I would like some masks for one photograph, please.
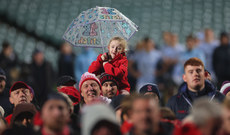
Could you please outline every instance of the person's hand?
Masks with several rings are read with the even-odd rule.
[[[109,62],[103,62],[103,68],[105,64]]]
[[[104,53],[101,57],[101,58],[103,62],[108,60],[108,58],[107,53]]]
[[[130,95],[130,93],[126,90],[121,90],[120,93],[121,91],[121,95]]]

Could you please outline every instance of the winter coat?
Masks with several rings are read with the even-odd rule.
[[[2,108],[3,108],[5,112],[4,116],[7,116],[13,112],[13,110],[14,106],[10,103],[9,98],[9,91],[6,87],[2,93],[0,93],[0,106],[2,106]]]
[[[97,58],[97,60],[93,62],[92,63],[89,67],[88,72],[93,73],[97,75],[99,75],[104,72],[113,76],[116,77],[116,78],[119,83],[119,90],[125,90],[130,91],[130,85],[129,85],[127,76],[128,74],[128,61],[125,55],[126,54],[119,54],[113,59],[104,65],[104,68],[103,66],[103,62],[101,58],[102,54],[100,54]]]
[[[213,55],[213,67],[215,74],[217,77],[219,84],[219,88],[223,82],[227,80],[230,80],[230,69],[229,71],[230,67],[230,45],[221,45],[215,49]]]
[[[194,100],[201,97],[208,96],[210,99],[210,101],[214,99],[215,99],[221,102],[224,100],[225,96],[218,91],[217,91],[215,87],[211,82],[207,81],[205,81],[205,88],[201,91],[197,92],[193,92],[187,89],[187,83],[183,83],[179,89],[177,94],[169,99],[167,106],[168,107],[173,111],[178,119],[181,120],[187,116],[189,112],[190,107],[192,107],[192,104]]]
[[[59,56],[58,63],[58,75],[59,77],[65,75],[74,76],[74,66],[75,54],[71,53],[73,54],[66,55],[62,54]]]

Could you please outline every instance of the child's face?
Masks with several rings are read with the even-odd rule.
[[[111,42],[108,47],[109,53],[111,55],[112,59],[115,58],[116,55],[120,53],[124,52],[124,48],[123,47],[118,40],[115,40],[111,41]]]

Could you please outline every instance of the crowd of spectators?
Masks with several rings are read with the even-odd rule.
[[[113,37],[108,44],[108,51],[97,56],[93,49],[89,48],[84,48],[80,54],[75,54],[69,44],[63,43],[60,48],[60,55],[57,63],[59,70],[55,71],[52,66],[45,58],[42,50],[35,49],[32,55],[32,61],[29,65],[20,61],[9,43],[4,42],[2,46],[2,51],[0,55],[0,134],[7,135],[17,134],[40,135],[150,135],[226,135],[230,134],[229,126],[230,122],[230,72],[228,66],[230,66],[230,54],[229,35],[225,32],[221,33],[218,40],[211,29],[206,29],[197,36],[192,34],[187,36],[185,45],[181,44],[177,33],[165,32],[162,34],[163,44],[156,44],[153,39],[146,37],[136,44],[135,50],[130,50],[126,53],[127,47],[127,43],[122,37]]]

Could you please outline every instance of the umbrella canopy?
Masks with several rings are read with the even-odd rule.
[[[76,19],[74,19],[67,29],[64,35],[63,34],[63,39],[68,42],[74,46],[91,47],[103,47],[103,48],[108,45],[109,40],[113,37],[117,36],[122,37],[128,41],[137,30],[138,26],[135,24],[120,12],[114,8],[106,7],[96,7],[82,12]]]

